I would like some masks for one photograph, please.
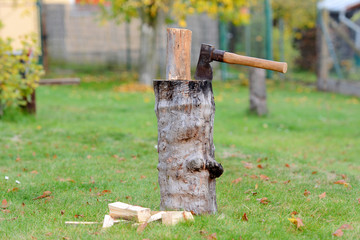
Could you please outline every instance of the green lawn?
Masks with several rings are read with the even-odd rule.
[[[28,116],[11,111],[0,122],[0,200],[6,199],[9,205],[6,209],[0,211],[0,239],[204,239],[215,232],[218,239],[264,239],[333,239],[332,235],[342,224],[350,224],[354,230],[344,230],[343,239],[359,239],[360,233],[360,115],[359,99],[315,91],[292,83],[268,83],[268,94],[269,116],[261,118],[248,114],[248,88],[233,82],[224,83],[215,82],[214,87],[216,106],[214,137],[216,148],[216,159],[223,164],[225,171],[217,182],[218,215],[196,216],[194,223],[182,223],[174,227],[167,227],[153,222],[140,234],[129,224],[118,224],[105,231],[99,225],[65,226],[64,221],[101,221],[108,212],[107,203],[118,201],[149,207],[156,211],[159,207],[160,197],[157,179],[157,153],[155,147],[157,143],[157,125],[154,110],[154,96],[152,92],[124,93],[113,90],[130,76],[122,75],[120,80],[114,73],[102,76],[82,75],[81,86],[41,86],[37,91],[38,112],[36,116]],[[305,226],[298,229],[288,219],[293,211],[299,212],[295,217],[301,218]],[[34,200],[45,191],[51,191],[51,198]],[[344,177],[349,186],[333,184]],[[267,197],[270,202],[265,206],[256,199]],[[252,163],[253,169],[244,168],[244,162]],[[260,175],[268,175],[269,181],[261,180]],[[248,215],[248,221],[241,221],[244,213]],[[304,197],[304,190],[311,191],[310,195]],[[240,177],[241,181],[236,184],[231,181]],[[320,199],[319,195],[325,192],[327,197]],[[108,189],[111,193],[102,193]]]

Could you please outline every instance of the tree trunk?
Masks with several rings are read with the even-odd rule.
[[[141,26],[141,37],[139,63],[139,82],[147,85],[151,85],[152,81],[155,77],[156,71],[157,56],[156,51],[156,25],[150,25],[147,23],[143,22]]]
[[[250,107],[250,111],[255,113],[260,116],[266,115],[268,111],[267,106],[266,85],[265,79],[266,71],[266,70],[258,68],[250,68],[249,86],[250,94],[249,92]]]
[[[177,80],[173,81],[154,81],[154,87],[156,100],[155,105],[155,110],[158,121],[158,144],[159,162],[158,166],[159,174],[159,181],[161,197],[161,202],[160,206],[162,210],[170,209],[191,211],[196,214],[213,213],[217,211],[215,183],[215,178],[220,176],[223,171],[221,164],[217,163],[214,158],[213,127],[215,107],[211,81],[192,81]]]

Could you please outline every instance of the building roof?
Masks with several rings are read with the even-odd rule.
[[[321,9],[326,9],[331,12],[340,12],[348,10],[354,7],[359,6],[360,8],[360,0],[324,0],[318,3],[318,8]]]

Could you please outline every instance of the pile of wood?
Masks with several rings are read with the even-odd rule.
[[[175,225],[179,222],[184,221],[195,221],[191,212],[181,211],[151,211],[150,208],[146,208],[139,206],[130,205],[125,203],[119,202],[109,203],[109,215],[105,215],[103,224],[103,228],[107,228],[113,226],[115,222],[119,219],[130,221],[134,221],[139,224],[134,225],[140,225],[139,229],[140,228],[145,228],[148,223],[156,221],[161,220],[164,225]]]
[[[108,228],[112,226],[117,223],[132,223],[133,226],[138,226],[138,231],[143,231],[149,223],[161,220],[163,225],[171,226],[175,225],[180,222],[189,221],[194,221],[194,218],[191,212],[183,211],[153,211],[149,208],[145,208],[140,206],[135,206],[120,202],[116,202],[108,204],[109,210],[109,214],[105,215],[103,223],[103,228]],[[82,224],[98,224],[101,222],[65,222],[65,224],[73,224],[77,225]]]

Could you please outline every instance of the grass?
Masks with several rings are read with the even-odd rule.
[[[333,239],[332,233],[343,224],[351,224],[354,230],[344,230],[344,239],[357,239],[360,235],[360,161],[360,116],[359,99],[326,93],[321,93],[294,83],[268,83],[268,94],[269,116],[260,118],[248,113],[248,89],[234,82],[215,82],[214,87],[216,106],[214,137],[216,148],[216,159],[223,164],[225,172],[217,181],[218,215],[196,216],[194,223],[182,223],[174,227],[166,227],[158,223],[152,223],[140,234],[129,224],[117,225],[105,231],[101,231],[101,225],[79,226],[65,226],[64,221],[101,221],[108,212],[107,204],[116,200],[149,207],[156,211],[159,207],[160,196],[157,180],[157,153],[154,147],[157,143],[157,124],[154,112],[154,97],[152,92],[139,93],[119,93],[113,89],[130,76],[107,73],[106,75],[81,75],[82,83],[78,86],[42,86],[37,91],[38,114],[34,117],[10,111],[0,122],[0,198],[8,200],[9,208],[0,212],[0,239],[204,239],[215,232],[218,239],[268,239]],[[294,210],[306,225],[299,229],[288,220]],[[51,198],[34,200],[45,191],[51,191]],[[256,200],[267,196],[270,202],[265,206]],[[333,183],[343,177],[350,187]],[[244,167],[243,161],[252,163],[255,168],[249,169]],[[260,175],[269,176],[269,181],[259,180]],[[241,221],[244,213],[248,215],[248,221]],[[240,177],[242,181],[236,184],[231,181]],[[308,196],[304,196],[305,189],[312,193]],[[326,198],[318,198],[325,191]],[[102,193],[108,189],[111,193]],[[22,182],[16,185],[15,180]]]

